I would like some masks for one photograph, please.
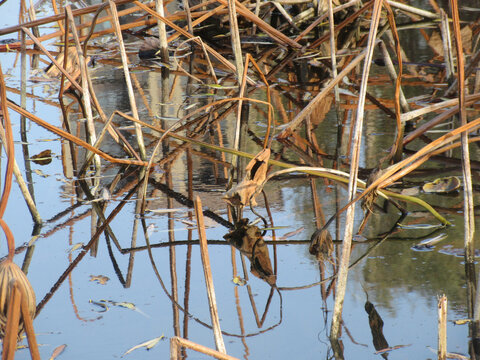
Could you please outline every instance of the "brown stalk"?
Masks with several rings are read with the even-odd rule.
[[[126,54],[125,47],[122,34],[119,23],[117,9],[115,3],[111,0],[109,2],[109,3],[112,14],[112,27],[114,27],[117,38],[119,44],[122,61],[123,69],[129,97],[131,109],[134,117],[139,119],[139,117],[134,94],[129,70],[128,67],[128,59]],[[141,159],[144,160],[147,158],[145,148],[142,131],[141,127],[137,124],[135,124],[135,132],[140,153]]]
[[[160,56],[161,60],[165,63],[169,63],[169,59],[168,46],[166,29],[165,25],[166,24],[159,20],[157,20],[157,25],[159,34],[160,48]],[[156,0],[155,2],[156,6],[156,10],[159,15],[164,17],[165,16],[164,9],[164,4],[163,0]]]
[[[227,7],[225,5],[221,5],[216,8],[207,12],[198,18],[194,21],[193,21],[191,25],[192,29],[207,19],[217,14],[221,11]],[[181,33],[177,32],[168,37],[167,41],[170,42],[182,35]],[[190,34],[195,35],[188,29],[188,25],[183,29],[188,30]],[[216,0],[215,0],[211,2],[216,2]]]
[[[328,0],[328,16],[329,20],[330,40],[330,52],[332,71],[332,77],[335,78],[337,77],[337,70],[336,51],[335,28],[335,22],[333,8],[333,0]],[[340,102],[340,98],[338,84],[334,88],[335,103],[338,108]]]
[[[0,62],[0,103],[1,105],[3,122],[6,135],[7,142],[2,145],[6,148],[7,156],[7,164],[5,178],[4,187],[0,203],[0,218],[3,218],[8,201],[10,193],[12,180],[13,176],[14,160],[14,156],[13,135],[12,130],[7,103],[5,84],[2,67]]]
[[[474,263],[475,259],[474,248],[474,239],[475,227],[474,210],[472,177],[470,165],[470,157],[468,141],[468,132],[461,132],[462,154],[462,165],[464,189],[464,235],[465,257],[466,263]],[[458,4],[457,0],[450,0],[450,4],[452,13],[453,27],[456,42],[457,60],[457,70],[459,107],[459,114],[462,126],[466,126],[467,122],[465,100],[465,85],[464,62],[462,41],[459,16],[458,11]]]
[[[442,136],[428,144],[409,157],[398,163],[391,166],[384,171],[380,177],[376,180],[360,195],[354,200],[357,201],[364,197],[369,192],[375,189],[387,187],[391,184],[415,169],[428,159],[437,148],[458,138],[462,132],[468,132],[480,126],[480,117],[451,131],[447,134]]]
[[[95,126],[93,120],[93,114],[91,104],[91,100],[88,83],[89,73],[88,75],[87,60],[87,55],[82,48],[79,39],[70,4],[65,8],[66,18],[68,19],[71,30],[78,55],[78,59],[82,81],[82,93],[83,107],[85,112],[88,136],[87,137],[88,142],[93,144],[96,140],[96,135]],[[94,162],[98,172],[101,166],[99,156],[94,156]]]
[[[237,18],[236,1],[234,0],[227,0],[228,4],[228,9],[230,28],[231,44],[234,56],[237,73],[237,79],[238,83],[244,87],[244,83],[243,78],[247,76],[244,74],[243,65],[243,61],[242,50],[240,42],[240,38]],[[239,103],[239,110],[241,107],[241,103]],[[242,96],[242,90],[239,95]]]
[[[403,145],[402,141],[404,132],[404,125],[401,121],[401,102],[404,109],[408,110],[408,105],[402,90],[401,89],[401,82],[403,70],[402,54],[401,52],[400,41],[396,27],[393,11],[387,1],[384,2],[387,12],[387,16],[390,28],[394,39],[398,65],[398,75],[396,75],[395,84],[395,115],[397,131],[394,145],[391,154],[393,158],[393,161],[397,162],[401,160],[403,152]],[[385,52],[389,60],[388,51]]]
[[[444,295],[438,299],[438,360],[447,360],[447,306],[448,302],[447,297]]]
[[[366,51],[362,51],[360,54],[347,65],[344,68],[337,76],[337,77],[328,82],[328,83],[309,103],[306,107],[302,109],[288,125],[285,129],[278,134],[277,137],[279,139],[287,138],[300,124],[306,117],[310,115],[317,106],[330,92],[334,87],[337,84],[347,75],[363,60],[366,55]]]
[[[183,29],[174,24],[173,22],[166,18],[161,16],[154,11],[149,8],[138,1],[134,1],[135,4],[150,14],[154,17],[162,21],[167,25],[171,27],[180,33],[184,36],[188,38],[192,38],[196,43],[200,45],[200,41],[192,35]],[[220,54],[208,45],[205,45],[205,47],[208,51],[211,54],[221,62],[221,63],[234,72],[236,72],[236,67],[232,64]],[[251,80],[248,82],[253,85],[255,83]]]
[[[350,204],[355,197],[357,187],[358,171],[360,152],[362,129],[363,125],[364,109],[369,73],[376,41],[377,31],[380,20],[383,0],[375,0],[370,27],[362,77],[362,81],[359,96],[356,120],[353,135],[353,141],[351,147],[351,152],[350,175],[348,189],[348,198]],[[343,305],[346,289],[348,275],[348,271],[354,223],[355,206],[351,205],[347,205],[346,222],[345,230],[336,286],[335,301],[331,327],[330,338],[336,341],[340,334]]]
[[[32,21],[18,25],[12,26],[6,28],[0,29],[0,36],[12,33],[19,31],[23,27],[29,28],[38,26],[53,22],[64,20],[64,14],[57,14],[33,21]],[[91,13],[96,11],[100,7],[104,4],[97,4],[99,5],[94,5],[72,11],[72,15],[75,17]],[[117,5],[128,3],[133,1],[131,0],[114,0]],[[61,30],[59,33],[54,36],[56,37],[62,34]]]
[[[353,14],[346,19],[335,27],[335,32],[338,32],[337,33],[342,29],[351,23],[355,20],[362,14],[371,8],[374,4],[375,0],[371,0],[369,1],[363,5],[363,7]],[[330,38],[330,34],[325,34],[325,35],[321,37],[312,43],[309,47],[311,49],[317,48],[322,43]]]
[[[241,3],[235,0],[237,7],[237,12],[248,20],[252,22],[274,39],[280,43],[280,44],[287,45],[296,49],[300,49],[302,46],[295,41],[291,39],[265,22],[258,17],[249,10]],[[226,0],[219,0],[217,1],[227,6],[228,4]]]
[[[420,126],[415,130],[405,136],[403,140],[403,144],[405,145],[422,135],[427,131],[437,125],[456,114],[459,110],[458,99],[451,99],[438,104],[433,104],[427,107],[425,111],[416,112],[418,110],[414,110],[409,113],[404,115],[412,114],[412,118],[434,111],[438,109],[450,106],[455,106],[450,109],[445,111],[426,123]],[[480,98],[480,94],[475,94],[466,96],[465,105],[470,105],[476,102]],[[418,109],[423,110],[424,108]]]
[[[215,293],[211,271],[205,228],[201,201],[199,196],[197,196],[194,203],[196,220],[200,243],[200,248],[206,286],[209,303],[210,312],[217,351],[226,354],[226,349],[225,347],[219,320],[217,307]]]
[[[222,360],[239,360],[239,359],[214,350],[202,345],[198,344],[186,339],[175,336],[170,339],[170,360],[179,360],[178,354],[180,347],[184,347],[204,354]]]

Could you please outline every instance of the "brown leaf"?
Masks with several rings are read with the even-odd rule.
[[[270,285],[274,285],[276,281],[276,278],[273,271],[267,247],[262,237],[262,233],[257,226],[247,224],[249,219],[242,219],[236,224],[236,228],[232,230],[223,237],[244,254],[251,261],[251,270],[252,274],[264,280]]]
[[[54,360],[56,358],[64,351],[67,346],[66,344],[62,344],[62,345],[56,347],[52,353],[50,360]]]
[[[455,176],[451,176],[449,177],[439,178],[431,182],[425,183],[423,186],[423,191],[427,193],[444,193],[451,192],[457,190],[461,186],[461,182],[459,178]]]
[[[245,169],[246,170],[246,174],[244,178],[240,183],[233,187],[224,195],[223,199],[234,206],[240,206],[244,207],[249,205],[256,206],[255,196],[266,178],[266,174],[268,167],[268,162],[270,155],[270,149],[263,149],[248,163]]]
[[[52,150],[44,150],[38,154],[31,157],[31,160],[35,163],[41,165],[46,165],[52,162],[51,151]]]
[[[322,228],[314,232],[311,237],[311,241],[309,249],[310,254],[315,255],[319,261],[323,261],[328,260],[331,256],[333,252],[333,241],[332,237],[330,233],[327,229]]]
[[[90,275],[90,281],[97,281],[99,284],[104,285],[110,280],[107,276],[99,275]]]

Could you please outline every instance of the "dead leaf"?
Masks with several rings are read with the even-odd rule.
[[[34,169],[33,172],[42,177],[46,178],[49,176],[45,174],[41,171],[42,170],[37,169]]]
[[[314,232],[311,237],[311,241],[309,249],[310,254],[316,255],[318,261],[322,261],[328,260],[331,256],[333,252],[333,241],[332,237],[330,233],[327,229],[323,228]]]
[[[102,302],[96,302],[90,299],[89,302],[102,308],[104,310],[97,311],[100,312],[105,312],[109,310],[109,309],[106,303]]]
[[[75,244],[67,251],[70,253],[71,253],[80,248],[85,244],[82,242],[80,242]],[[93,281],[92,279],[91,281]]]
[[[222,198],[233,206],[256,206],[255,196],[266,178],[266,174],[268,167],[268,162],[270,155],[270,149],[263,149],[248,163],[245,169],[246,174],[243,180],[235,186],[230,189]]]
[[[462,325],[472,322],[472,319],[458,319],[460,320],[455,320],[454,323],[456,325]]]
[[[238,276],[235,276],[232,280],[232,281],[235,285],[242,286],[246,285],[247,281],[244,279]]]
[[[163,333],[161,336],[147,341],[138,345],[135,346],[126,351],[121,357],[122,357],[137,349],[144,347],[147,349],[145,350],[149,350],[158,344],[159,341],[164,338],[164,337]]]
[[[52,151],[47,149],[43,151],[38,154],[31,157],[31,160],[35,163],[39,165],[46,165],[52,162],[51,152]]]
[[[56,347],[52,353],[50,360],[54,360],[56,358],[64,351],[67,346],[66,344],[62,344],[62,345]]]
[[[439,178],[431,182],[427,183],[423,185],[423,191],[427,193],[444,193],[451,192],[456,190],[461,187],[461,182],[459,178],[455,176],[451,176],[449,177]]]
[[[97,281],[99,284],[104,285],[110,280],[107,276],[99,275],[90,275],[90,281]]]
[[[245,255],[247,256],[251,263],[251,269],[252,274],[264,280],[269,284],[273,286],[276,282],[276,278],[273,271],[267,247],[262,237],[262,233],[258,227],[253,225],[248,224],[248,219],[242,219],[236,224],[236,228],[232,230],[223,237],[228,241]]]

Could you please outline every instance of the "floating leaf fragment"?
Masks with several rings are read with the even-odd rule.
[[[415,250],[428,250],[433,249],[434,245],[448,237],[447,233],[443,233],[434,237],[428,238],[413,246],[412,248]]]
[[[62,345],[57,346],[52,353],[50,360],[54,360],[55,359],[64,351],[67,346],[66,344],[62,344]]]
[[[49,176],[45,174],[41,171],[42,170],[37,169],[34,169],[33,172],[42,177],[46,178]]]
[[[244,279],[238,276],[235,276],[232,280],[233,283],[239,286],[243,286],[246,285],[247,281]]]
[[[164,337],[163,333],[161,336],[147,341],[138,345],[135,346],[126,351],[121,357],[122,357],[137,349],[144,347],[147,349],[145,350],[149,350],[157,345],[160,340],[164,338]]]
[[[90,275],[90,281],[97,281],[99,284],[104,285],[110,280],[109,277],[101,275]]]
[[[423,185],[423,191],[427,193],[444,193],[451,192],[456,190],[461,187],[461,182],[459,178],[454,176],[439,178],[433,181],[434,182],[429,182]]]
[[[110,300],[103,300],[103,299],[99,302],[107,303],[111,305],[125,308],[131,310],[133,310],[139,313],[148,318],[149,316],[143,312],[137,307],[133,303],[129,302],[118,302]]]
[[[391,347],[380,350],[375,352],[375,355],[381,354],[395,350],[406,347],[411,346],[411,344],[407,344],[409,345],[398,345]]]
[[[30,160],[31,160],[35,163],[41,165],[46,165],[50,163],[51,163],[52,159],[51,154],[51,150],[47,150],[49,149],[45,150],[36,155],[32,156]]]
[[[454,323],[456,325],[462,325],[472,322],[472,319],[458,319],[460,320],[455,320]]]
[[[133,310],[137,310],[136,306],[133,303],[129,302],[113,302],[111,303],[115,306],[118,306]]]
[[[71,253],[80,248],[83,247],[84,243],[82,242],[81,242],[74,244],[68,251],[68,253]],[[91,281],[93,281],[92,279]]]
[[[98,302],[91,300],[89,300],[89,303],[91,303],[102,308],[104,310],[100,310],[97,312],[105,312],[109,310],[109,308],[106,303],[102,302]]]
[[[398,227],[407,230],[422,230],[435,229],[444,227],[444,225],[442,224],[405,224],[397,223]]]

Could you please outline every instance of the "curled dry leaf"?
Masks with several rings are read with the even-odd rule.
[[[145,350],[149,350],[158,344],[159,341],[164,338],[164,337],[163,333],[161,336],[147,341],[133,347],[126,351],[122,356],[122,357],[137,349],[144,347],[147,349]]]
[[[246,170],[246,174],[244,178],[240,183],[233,187],[224,195],[223,199],[232,205],[245,207],[250,205],[254,206],[256,205],[255,196],[261,189],[262,184],[265,180],[268,167],[268,162],[270,155],[270,149],[263,149],[249,162],[245,169]]]
[[[275,285],[276,281],[276,276],[274,275],[267,247],[262,237],[262,233],[258,227],[253,225],[248,224],[248,219],[241,219],[236,225],[235,229],[232,230],[223,237],[244,254],[251,262],[251,269],[252,274],[264,280],[271,285]]]
[[[454,176],[439,178],[431,182],[424,184],[423,191],[427,193],[444,193],[451,192],[456,190],[461,187],[461,182],[459,178]]]

